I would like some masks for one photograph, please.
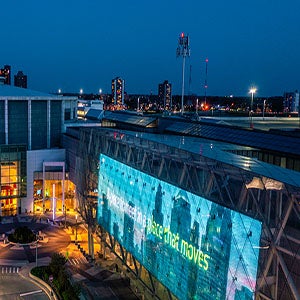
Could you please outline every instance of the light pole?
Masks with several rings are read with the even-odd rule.
[[[65,221],[64,224],[65,222],[64,226],[66,229],[67,225],[66,227],[67,216],[67,212],[66,205],[62,206],[64,207],[64,217]]]
[[[38,235],[36,235],[36,268],[38,265],[37,261],[38,255],[38,250],[37,252],[38,246]]]
[[[53,222],[55,221],[56,215],[56,205],[55,190],[55,184],[53,184],[53,188],[52,193],[53,193],[52,202],[52,206],[53,212],[52,210],[53,218]]]
[[[267,99],[264,99],[263,104],[263,122],[264,120],[265,110],[266,100]]]
[[[75,217],[76,221],[76,225],[75,229],[76,229],[75,237],[75,241],[77,241],[77,217],[78,217],[76,213]]]
[[[185,70],[185,58],[190,56],[189,38],[188,34],[186,37],[184,34],[185,33],[181,33],[179,37],[177,50],[176,53],[177,57],[181,56],[183,57],[182,74],[182,87],[181,106],[181,113],[183,116],[184,110],[184,88]]]
[[[205,106],[207,101],[207,98],[206,100],[207,93],[208,83],[207,85],[207,80],[208,66],[208,58],[205,59],[206,67],[205,82],[204,89],[205,87]]]
[[[252,87],[249,92],[250,94],[251,92],[251,102],[249,114],[250,118],[250,128],[253,128],[253,122],[252,118],[253,110],[253,104],[254,92],[255,94],[257,89],[253,87]]]

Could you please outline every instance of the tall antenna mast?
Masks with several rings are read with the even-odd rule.
[[[192,65],[190,65],[189,76],[189,95],[191,95],[191,91],[192,81]]]
[[[184,33],[181,33],[179,37],[177,51],[176,50],[177,57],[180,56],[184,57],[183,58],[182,71],[182,87],[181,106],[181,113],[183,116],[184,110],[184,88],[185,70],[185,58],[190,56],[189,37],[184,35]]]

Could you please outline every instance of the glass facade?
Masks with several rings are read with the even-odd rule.
[[[51,128],[50,133],[50,143],[51,147],[59,147],[60,145],[61,131],[62,117],[61,110],[62,105],[61,101],[52,101],[51,104],[51,120],[50,124]]]
[[[27,144],[28,142],[28,105],[27,101],[8,101],[8,125],[9,123],[8,130],[8,143],[11,144]]]
[[[58,211],[62,211],[63,203],[63,194],[62,173],[58,172],[47,172],[46,174],[47,180],[46,178],[44,183],[45,193],[45,197],[43,201],[43,187],[42,173],[38,172],[35,174],[34,187],[34,212],[38,212],[38,213],[43,211],[43,203],[44,201],[44,211],[53,211],[53,184],[55,187],[56,209]],[[67,211],[73,210],[76,204],[75,195],[75,185],[69,180],[65,180],[64,185],[64,201]]]
[[[20,206],[19,199],[26,196],[26,146],[20,145],[2,145],[0,148],[0,174],[1,196],[0,195],[1,203],[1,207],[0,209],[1,215],[11,215],[19,213]]]
[[[1,113],[0,114],[0,144],[5,144],[5,113],[4,115],[5,109],[5,103],[4,101],[0,101],[0,112],[3,112]]]
[[[100,158],[98,211],[97,218],[100,225],[104,228],[151,273],[179,299],[238,299],[242,294],[247,295],[247,299],[253,299],[255,292],[261,228],[261,222],[217,204],[132,168],[102,154]]]
[[[31,136],[32,144],[32,150],[47,148],[47,101],[31,101],[31,128],[32,132]]]

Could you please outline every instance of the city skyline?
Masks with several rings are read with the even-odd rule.
[[[257,96],[270,96],[281,95],[285,92],[299,90],[300,82],[298,74],[300,67],[300,58],[297,53],[300,43],[298,38],[300,30],[296,20],[300,5],[296,0],[291,0],[283,5],[281,0],[275,1],[271,4],[266,1],[252,1],[251,6],[236,0],[226,3],[222,1],[202,3],[193,0],[186,3],[175,1],[162,3],[157,1],[146,4],[135,1],[128,3],[119,1],[112,3],[102,3],[92,0],[84,4],[78,0],[64,3],[55,0],[50,3],[40,3],[35,1],[11,3],[6,1],[2,6],[3,11],[1,32],[2,40],[6,42],[6,47],[0,47],[0,66],[11,65],[13,75],[20,69],[28,76],[28,88],[45,92],[75,92],[81,89],[86,93],[98,93],[100,89],[105,93],[110,93],[111,79],[119,76],[126,80],[126,92],[130,94],[157,94],[157,85],[167,79],[172,85],[173,94],[181,95],[182,73],[182,58],[175,58],[179,34],[183,31],[190,36],[191,57],[186,60],[185,94],[191,93],[199,95],[204,95],[205,73],[205,59],[208,58],[207,95],[220,95],[248,96],[251,85],[257,87]]]

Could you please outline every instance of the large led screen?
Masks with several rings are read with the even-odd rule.
[[[236,212],[146,174],[101,154],[100,158],[99,185],[98,222],[149,271],[179,299],[253,299],[255,290],[261,228],[260,222],[245,215]]]

